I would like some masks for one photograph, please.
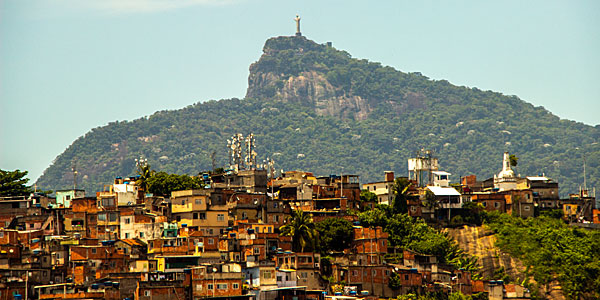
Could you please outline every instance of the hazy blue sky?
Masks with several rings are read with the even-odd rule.
[[[433,79],[446,79],[455,84],[502,92],[546,108],[561,117],[595,125],[600,123],[600,1],[299,1],[223,0],[0,0],[0,168],[29,170],[31,179],[36,179],[50,163],[76,139],[91,129],[116,120],[132,120],[160,110],[180,108],[199,101],[236,97],[241,98],[245,95],[249,65],[259,58],[264,41],[271,36],[291,35],[295,32],[294,16],[300,13],[302,34],[320,43],[331,41],[336,48],[348,51],[353,57],[364,58],[410,72],[418,71]]]

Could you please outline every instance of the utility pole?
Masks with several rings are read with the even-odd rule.
[[[340,202],[343,197],[343,177],[344,167],[341,167],[340,185],[341,189],[340,194]]]
[[[584,190],[586,190],[586,194],[587,192],[586,175],[586,156],[585,152],[582,151],[583,155],[583,168]]]

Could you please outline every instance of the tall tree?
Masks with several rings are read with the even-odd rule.
[[[136,182],[137,185],[146,193],[150,191],[150,182],[151,178],[155,175],[155,171],[151,170],[150,166],[147,162],[147,160],[143,160],[141,157],[140,160],[135,159],[138,167],[137,173],[140,176]]]
[[[399,177],[400,178],[396,178],[392,187],[392,191],[394,195],[394,199],[393,206],[394,213],[408,213],[407,196],[408,198],[407,192],[411,184],[408,179]]]
[[[293,211],[291,216],[288,216],[287,223],[280,228],[281,235],[286,236],[292,236],[292,245],[293,251],[298,252],[313,251],[315,247],[318,236],[311,214],[307,213],[299,209]]]
[[[31,192],[31,188],[25,185],[30,180],[24,177],[28,174],[28,171],[21,171],[18,169],[13,171],[0,170],[0,196],[18,196],[25,195]]]

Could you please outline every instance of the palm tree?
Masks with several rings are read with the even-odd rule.
[[[315,247],[315,241],[317,237],[317,232],[311,214],[306,213],[302,210],[298,209],[293,211],[291,216],[288,216],[287,223],[280,228],[281,235],[286,236],[292,236],[292,247],[293,251],[298,252],[298,251],[303,252],[307,250],[313,251]]]
[[[150,178],[154,176],[156,171],[152,170],[151,170],[150,166],[147,162],[147,159],[144,159],[140,157],[140,160],[136,159],[136,164],[138,168],[137,172],[139,176],[138,181],[137,179],[136,183],[144,193],[148,193],[149,191],[150,186],[149,182]]]
[[[394,210],[394,213],[408,213],[408,206],[407,202],[408,194],[408,190],[411,184],[406,178],[402,178],[398,177],[400,178],[396,178],[392,187],[392,191],[394,195],[394,198],[392,206]]]

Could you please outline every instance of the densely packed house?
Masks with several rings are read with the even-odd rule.
[[[245,169],[235,168],[219,174],[203,174],[206,185],[202,189],[173,191],[170,197],[157,197],[146,193],[136,183],[139,177],[119,178],[93,197],[78,189],[57,191],[54,198],[35,193],[27,197],[7,197],[0,200],[0,299],[339,299],[370,299],[391,298],[404,293],[435,291],[460,291],[466,294],[486,291],[491,299],[527,298],[528,291],[519,286],[493,281],[473,281],[470,273],[438,262],[436,257],[390,246],[387,233],[380,227],[361,227],[354,212],[370,209],[379,204],[390,204],[393,199],[394,172],[385,172],[383,181],[364,184],[361,188],[375,194],[372,202],[362,199],[358,176],[349,174],[321,176],[299,171],[284,172],[277,177],[270,176],[265,168],[255,167]],[[437,170],[437,162],[413,160],[408,180],[412,183],[406,192],[409,216],[431,219],[449,220],[460,211],[465,202],[481,203],[486,210],[496,210],[528,217],[542,209],[563,209],[567,218],[592,222],[598,219],[591,197],[582,192],[567,199],[559,199],[557,183],[543,176],[518,178],[510,168],[505,153],[502,171],[489,180],[480,181],[474,176],[463,177],[458,185],[450,185],[450,173]],[[315,223],[330,218],[342,218],[353,223],[353,239],[345,251],[327,254],[327,259],[317,252],[294,251],[292,236],[281,235],[280,228],[288,223],[294,209],[309,213]],[[440,205],[429,207],[423,203],[426,197],[433,197]],[[392,276],[398,280],[394,288],[390,283]]]

